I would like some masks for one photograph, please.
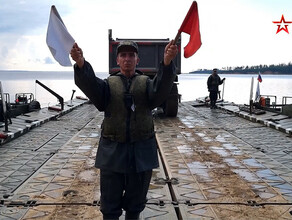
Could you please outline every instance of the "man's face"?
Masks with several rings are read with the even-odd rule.
[[[135,73],[135,69],[137,64],[138,64],[139,60],[137,53],[131,50],[129,50],[125,49],[118,53],[117,58],[117,63],[120,67],[120,69],[123,74],[127,76],[130,76]]]

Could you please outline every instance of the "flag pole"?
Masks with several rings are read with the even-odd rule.
[[[252,76],[251,83],[250,98],[249,103],[250,107],[249,105],[250,109],[250,116],[252,114],[253,100],[252,101],[253,91],[254,83],[254,79]]]
[[[173,44],[175,45],[177,42],[181,34],[181,31],[179,30],[174,40]]]

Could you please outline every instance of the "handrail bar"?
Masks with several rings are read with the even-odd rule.
[[[63,97],[62,97],[58,94],[46,86],[39,81],[37,79],[36,82],[37,83],[40,85],[48,91],[53,95],[58,98],[59,101],[61,105],[61,110],[64,110],[64,101]]]

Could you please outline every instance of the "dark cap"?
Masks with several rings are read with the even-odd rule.
[[[121,41],[117,47],[117,55],[123,48],[127,48],[127,47],[131,50],[132,50],[138,54],[138,46],[135,42],[131,41]]]

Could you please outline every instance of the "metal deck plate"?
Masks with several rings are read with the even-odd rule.
[[[292,185],[292,161],[291,138],[286,134],[260,124],[236,116],[230,112],[219,110],[211,110],[204,107],[193,108],[189,103],[181,103],[177,118],[155,118],[156,133],[161,154],[160,167],[154,170],[148,195],[148,202],[146,208],[141,214],[142,219],[166,220],[170,219],[261,219],[291,219]],[[93,168],[103,114],[98,112],[93,105],[84,105],[66,114],[54,121],[50,121],[30,131],[26,134],[0,147],[0,192],[1,198],[6,203],[10,201],[19,202],[19,206],[9,207],[3,204],[0,208],[0,219],[10,220],[15,219],[102,219],[98,204],[99,198],[99,170]],[[36,202],[37,206],[29,203]],[[268,203],[264,206],[257,204]],[[290,205],[280,205],[286,203]]]

